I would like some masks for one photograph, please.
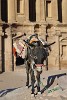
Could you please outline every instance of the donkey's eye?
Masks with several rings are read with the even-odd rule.
[[[34,56],[34,59],[37,59],[37,56]]]

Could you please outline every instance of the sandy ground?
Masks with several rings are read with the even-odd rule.
[[[26,72],[25,68],[21,68],[23,69],[21,71],[9,72],[5,72],[1,74],[0,75],[0,100],[57,100],[55,99],[60,100],[67,100],[67,96],[66,98],[65,96],[58,94],[62,92],[61,87],[60,89],[57,83],[58,83],[58,77],[60,77],[65,76],[65,75],[67,72],[66,68],[65,70],[56,70],[50,71],[52,70],[48,71],[45,71],[44,67],[43,69],[43,73],[41,75],[41,84],[40,82],[41,87],[41,91],[43,91],[43,93],[39,95],[35,95],[35,97],[31,97],[31,86],[29,89],[25,87],[26,81]],[[61,94],[63,94],[67,93],[67,89],[65,93],[65,91]],[[46,85],[46,90],[44,90],[44,88]],[[36,87],[35,89],[35,93],[37,91]],[[47,85],[47,83],[49,87],[50,86],[48,89]],[[51,88],[52,90],[50,93]],[[54,87],[55,89],[55,90],[53,89]]]

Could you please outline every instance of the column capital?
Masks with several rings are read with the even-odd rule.
[[[0,32],[0,36],[4,36],[4,33],[2,32]]]
[[[0,36],[3,36],[4,34],[2,31],[2,26],[0,26]]]
[[[61,37],[61,33],[60,30],[56,30],[56,34],[55,35],[59,37]]]

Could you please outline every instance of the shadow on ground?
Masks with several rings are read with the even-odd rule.
[[[0,71],[0,75],[1,74],[4,72]]]
[[[43,92],[48,89],[53,83],[56,77],[58,78],[63,76],[67,74],[65,73],[61,74],[60,74],[49,76],[47,80],[47,84],[41,91],[41,93],[45,93]]]
[[[0,97],[2,97],[8,93],[17,89],[19,88],[13,88],[11,89],[1,90],[0,93]]]

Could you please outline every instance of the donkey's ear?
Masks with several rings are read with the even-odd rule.
[[[50,46],[56,43],[55,41],[53,42],[48,44],[48,46]]]
[[[23,40],[26,44],[32,47],[34,47],[34,45],[29,43],[28,41],[24,40]]]
[[[46,44],[42,46],[46,47],[45,48],[49,46],[49,45]]]
[[[44,47],[48,47],[56,43],[55,40],[54,42],[47,44],[44,45]]]

